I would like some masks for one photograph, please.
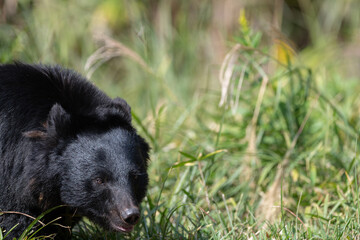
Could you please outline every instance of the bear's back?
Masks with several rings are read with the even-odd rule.
[[[103,104],[107,104],[112,100],[88,81],[73,71],[54,66],[34,65],[30,65],[19,63],[11,64],[0,65],[0,135],[9,134],[13,136],[26,131],[32,130],[39,127],[41,123],[44,123],[52,106],[56,103],[60,104],[67,112],[73,115],[82,115],[86,113],[91,112],[98,106]]]

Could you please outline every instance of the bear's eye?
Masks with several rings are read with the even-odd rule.
[[[100,185],[104,183],[104,180],[102,178],[98,177],[99,178],[95,178],[94,181],[96,184]]]

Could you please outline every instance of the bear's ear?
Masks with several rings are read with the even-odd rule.
[[[118,107],[122,110],[127,114],[127,117],[128,119],[130,123],[132,118],[131,113],[131,108],[125,100],[121,98],[118,97],[114,99],[113,100],[114,105]]]
[[[47,130],[47,136],[65,137],[70,135],[71,133],[71,115],[65,111],[62,106],[56,103],[52,107],[49,113],[47,121],[45,125]]]
[[[43,125],[44,130],[35,130],[24,132],[23,135],[28,138],[35,139],[45,139],[49,137],[65,137],[70,135],[71,133],[71,116],[58,104],[54,104],[49,113],[48,116],[47,120]]]
[[[95,112],[96,118],[102,122],[118,122],[120,119],[120,122],[124,121],[130,124],[131,124],[131,110],[130,106],[126,103],[126,101],[120,98],[116,98],[109,103],[105,105],[102,105],[96,108]]]

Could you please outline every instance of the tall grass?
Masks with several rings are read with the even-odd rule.
[[[25,1],[19,3],[18,12],[14,19],[0,27],[1,62],[17,59],[29,62],[59,63],[89,75],[94,83],[112,96],[120,96],[128,100],[133,110],[133,120],[138,131],[151,143],[150,185],[147,197],[142,205],[143,218],[130,236],[105,232],[85,219],[74,230],[74,239],[358,239],[360,230],[358,147],[360,104],[358,74],[347,59],[356,59],[356,55],[349,55],[348,50],[359,49],[356,38],[360,24],[357,1],[347,1],[345,8],[328,7],[329,4],[342,5],[331,1],[299,1],[305,26],[309,33],[308,46],[298,51],[287,41],[275,34],[256,28],[262,21],[250,16],[263,8],[246,5],[233,16],[234,23],[228,27],[221,19],[215,19],[217,3],[205,1],[85,1]],[[292,35],[291,26],[284,23],[284,31]],[[103,36],[92,40],[93,33]],[[326,6],[333,11],[324,11]]]

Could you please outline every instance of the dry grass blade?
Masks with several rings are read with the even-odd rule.
[[[248,63],[246,63],[242,69],[239,79],[238,84],[236,91],[235,101],[231,102],[231,106],[233,114],[235,114],[235,112],[238,107],[240,98],[240,94],[243,83],[245,76],[246,71],[248,67]]]
[[[252,119],[250,125],[248,126],[247,133],[248,145],[247,152],[253,155],[254,154],[256,153],[256,126],[258,119],[260,111],[261,106],[265,92],[267,84],[269,80],[266,74],[264,73],[257,100],[256,105]]]
[[[262,77],[262,82],[259,91],[253,116],[251,121],[249,125],[246,130],[246,139],[248,143],[247,154],[244,160],[245,166],[243,178],[242,180],[246,181],[249,179],[251,171],[248,168],[250,161],[255,158],[255,161],[257,161],[256,154],[256,126],[258,119],[261,107],[269,79],[267,75],[260,65],[255,62],[252,62],[251,65],[256,69],[258,74]],[[245,51],[250,49],[248,47],[244,47],[237,43],[229,52],[225,57],[220,70],[219,77],[220,82],[221,86],[221,97],[220,101],[219,106],[225,105],[232,94],[233,89],[231,86],[231,81],[233,74],[235,66],[238,65],[239,51],[241,49],[245,50]],[[246,62],[243,67],[239,78],[239,82],[237,87],[237,91],[234,102],[229,102],[234,111],[238,106],[238,102],[240,97],[240,93],[244,79],[245,73],[250,63]]]
[[[296,217],[297,220],[300,221],[304,228],[306,228],[306,226],[304,222],[298,217],[298,215],[293,212],[289,209],[285,207],[283,207],[283,209],[293,216]],[[273,208],[280,208],[281,210],[281,206],[273,206]]]
[[[253,65],[257,70],[258,72],[262,77],[262,82],[259,91],[253,116],[251,121],[246,130],[246,137],[248,144],[246,152],[248,152],[247,153],[244,159],[245,168],[244,170],[243,181],[248,181],[250,178],[252,174],[251,173],[250,165],[251,159],[258,163],[257,155],[256,157],[257,152],[256,141],[256,127],[261,107],[269,79],[267,75],[259,65],[254,62]]]
[[[204,187],[205,194],[205,198],[209,209],[211,209],[211,206],[209,197],[208,188],[206,184],[205,178],[203,174],[202,167],[200,161],[198,161],[199,172],[201,177],[201,181]]]
[[[318,95],[308,111],[301,124],[296,134],[293,139],[289,148],[285,154],[282,163],[278,165],[277,170],[274,181],[270,187],[269,187],[267,192],[263,195],[262,199],[256,212],[256,216],[261,220],[265,220],[273,223],[279,215],[281,209],[272,207],[277,203],[280,203],[281,199],[280,193],[281,181],[284,175],[284,170],[288,165],[290,157],[293,152],[297,142],[306,124],[319,97]]]
[[[17,214],[25,216],[34,220],[36,219],[36,218],[25,213],[14,211],[0,211],[0,215],[3,214]],[[38,220],[38,221],[42,226],[46,226],[45,225],[42,221]]]
[[[85,65],[85,69],[87,72],[87,77],[90,78],[97,68],[107,61],[115,57],[125,56],[137,63],[146,71],[150,73],[154,73],[151,69],[141,57],[137,53],[126,46],[120,42],[116,41],[113,39],[105,35],[95,35],[94,37],[96,41],[103,45],[91,55],[87,60]]]
[[[230,85],[231,79],[233,72],[235,65],[236,67],[236,63],[238,56],[238,51],[241,47],[241,45],[240,44],[236,44],[229,52],[225,57],[224,61],[222,63],[221,68],[219,74],[219,79],[221,87],[221,99],[219,105],[220,106],[226,105],[228,97],[231,95],[230,90],[231,92]]]

